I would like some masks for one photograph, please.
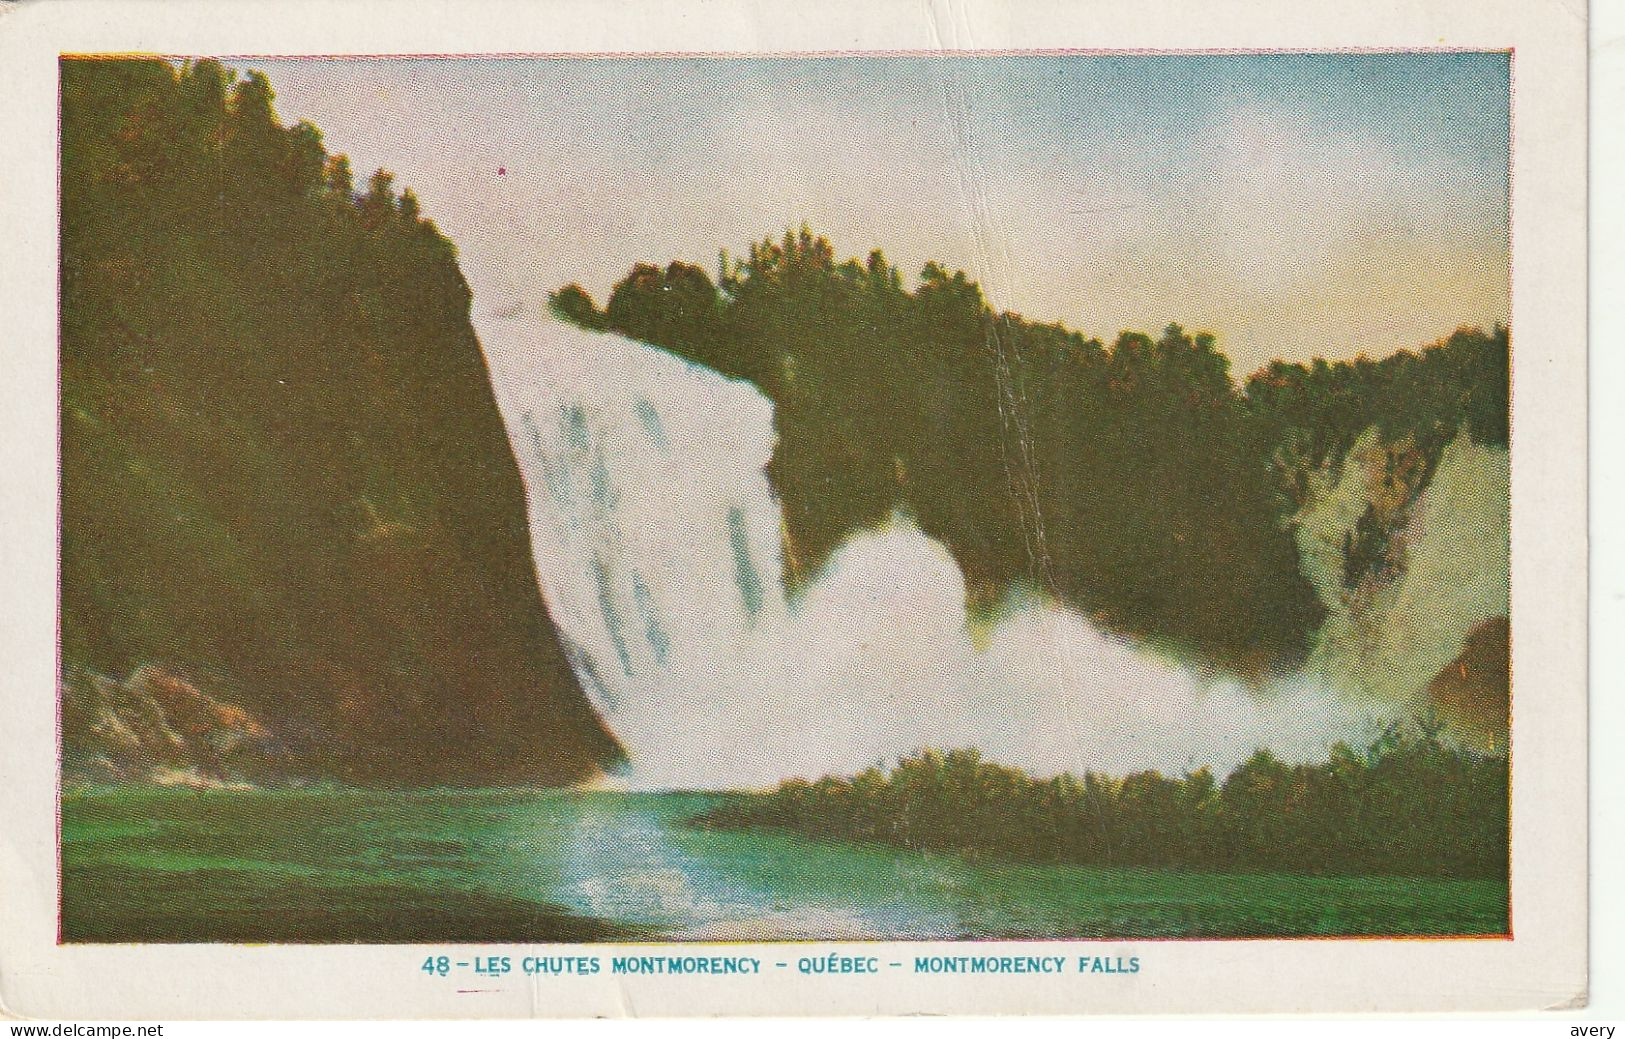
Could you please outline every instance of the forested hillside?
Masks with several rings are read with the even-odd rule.
[[[1110,345],[1062,327],[995,311],[965,274],[928,262],[912,290],[878,249],[864,261],[837,262],[830,242],[803,229],[753,244],[744,260],[722,255],[717,280],[692,264],[636,265],[601,308],[576,284],[552,294],[556,310],[583,326],[616,330],[755,383],[774,401],[780,440],[769,472],[785,508],[790,579],[803,581],[852,532],[903,508],[954,554],[966,576],[973,607],[994,607],[1014,581],[1032,582],[1114,630],[1158,643],[1220,669],[1253,676],[1289,666],[1302,656],[1324,612],[1301,570],[1289,523],[1317,466],[1336,465],[1368,425],[1430,465],[1464,424],[1479,441],[1506,443],[1508,333],[1463,330],[1417,354],[1403,352],[1383,360],[1270,366],[1239,387],[1215,338],[1171,325],[1158,337],[1125,331]],[[1348,552],[1371,553],[1382,532],[1372,531]],[[1426,472],[1405,487],[1412,497],[1426,484]],[[1328,352],[1351,353],[1350,344],[1327,344]]]
[[[370,781],[573,781],[617,753],[581,694],[539,593],[529,550],[522,487],[469,318],[470,295],[451,244],[382,170],[358,190],[345,156],[328,154],[316,127],[280,125],[268,81],[257,72],[239,79],[213,61],[65,60],[62,64],[62,629],[65,682],[158,666],[254,713],[308,770]]]

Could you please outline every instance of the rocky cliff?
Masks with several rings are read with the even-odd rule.
[[[229,702],[253,722],[223,727],[251,746],[261,726],[278,734],[284,753],[315,774],[379,783],[570,782],[591,774],[618,752],[581,693],[538,589],[527,537],[524,493],[469,317],[470,295],[451,244],[383,170],[357,190],[344,156],[329,155],[315,126],[282,126],[264,76],[238,78],[214,63],[65,60],[62,65],[61,453],[62,630],[68,760],[110,762],[109,775],[149,779],[159,767],[222,777],[191,738],[175,746],[162,689],[191,688],[205,714]]]
[[[146,665],[123,681],[95,673],[80,673],[60,686],[64,746],[63,779],[70,784],[139,782],[206,788],[285,780],[297,775],[298,764],[265,725],[238,706],[218,701],[182,678],[156,667]]]
[[[1433,457],[1408,436],[1388,442],[1375,427],[1366,430],[1342,460],[1323,464],[1310,474],[1307,501],[1292,519],[1302,566],[1327,611],[1305,669],[1336,688],[1422,711],[1433,709],[1457,734],[1476,743],[1504,747],[1507,728],[1509,611],[1509,456],[1505,446],[1477,443],[1463,428]]]

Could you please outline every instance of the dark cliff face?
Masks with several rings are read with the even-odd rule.
[[[64,61],[62,68],[62,619],[64,671],[125,675],[156,664],[264,720],[309,772],[371,782],[566,782],[582,778],[618,753],[578,687],[534,579],[520,478],[468,317],[470,298],[451,245],[382,172],[357,194],[344,158],[327,155],[316,128],[279,124],[263,77],[238,80],[208,61],[179,70],[159,61]]]

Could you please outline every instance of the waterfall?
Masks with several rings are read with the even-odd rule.
[[[629,755],[626,783],[639,788],[748,788],[883,765],[922,747],[977,747],[986,758],[1036,772],[1228,769],[1263,745],[1289,761],[1320,758],[1334,739],[1364,739],[1378,727],[1363,709],[1301,682],[1263,691],[1201,679],[1184,667],[1102,633],[1076,611],[1015,592],[991,629],[973,639],[966,620],[964,579],[948,553],[903,516],[852,537],[792,603],[782,587],[781,512],[764,471],[775,444],[772,404],[752,386],[618,335],[586,331],[547,315],[512,309],[475,319],[526,488],[533,547],[542,588],[582,684]]]

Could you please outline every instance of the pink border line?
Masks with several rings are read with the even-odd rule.
[[[492,52],[312,54],[181,54],[137,51],[59,54],[59,60],[127,60],[132,58],[303,61],[507,60],[764,59],[890,58],[1109,57],[1247,56],[1252,55],[1311,56],[1321,55],[1500,54],[1508,55],[1507,264],[1508,330],[1512,329],[1515,294],[1513,234],[1516,121],[1516,47],[1443,46],[1410,47],[1200,48],[1076,48],[895,50],[721,51]],[[1122,943],[1300,941],[1514,941],[1512,842],[1513,709],[1517,698],[1509,691],[1508,762],[1508,860],[1507,929],[1505,933],[1425,935],[1407,934],[1252,936],[1078,937],[949,940],[954,944],[1067,942]],[[61,577],[62,569],[61,480],[62,476],[61,278],[57,278],[57,508],[56,689],[56,795],[57,945],[125,945],[174,944],[159,942],[123,943],[66,942],[63,933],[63,867],[62,834],[63,753],[62,710],[63,706]],[[894,940],[784,939],[767,942],[748,940],[694,943],[651,940],[609,943],[561,943],[570,945],[813,944],[840,941],[844,944],[875,944]],[[60,267],[62,106],[60,75],[57,81],[57,260]],[[1509,349],[1509,452],[1515,420],[1515,350]],[[309,942],[259,943],[201,942],[186,945],[330,946],[347,943]],[[492,944],[478,941],[431,942],[452,948]],[[1514,640],[1509,635],[1509,678]]]
[[[63,672],[62,547],[62,489],[63,485],[62,442],[63,429],[62,414],[63,388],[62,365],[62,286],[61,265],[62,192],[62,123],[61,78],[59,66],[56,120],[56,227],[55,256],[58,276],[55,280],[57,365],[56,370],[56,494],[54,504],[56,511],[55,536],[56,561],[54,675],[55,708],[54,727],[56,741],[55,854],[57,881],[56,941],[59,946],[64,944],[63,921],[64,884],[63,879],[63,777],[64,769],[63,714],[64,678]]]
[[[693,59],[700,60],[864,58],[970,58],[1075,56],[1086,57],[1143,56],[1152,57],[1273,55],[1309,56],[1339,54],[1369,55],[1514,53],[1511,47],[1439,46],[1413,47],[1207,48],[1062,48],[822,50],[746,51],[600,51],[343,53],[291,53],[191,54],[135,51],[63,54],[79,59],[117,60],[137,56],[177,59],[187,58],[350,61],[557,59]]]

